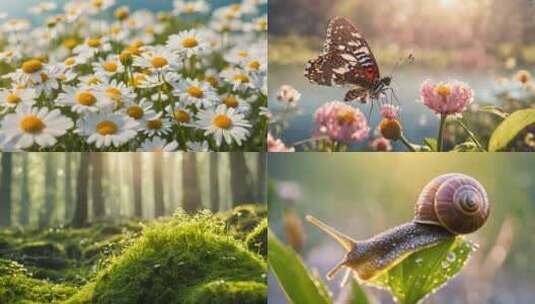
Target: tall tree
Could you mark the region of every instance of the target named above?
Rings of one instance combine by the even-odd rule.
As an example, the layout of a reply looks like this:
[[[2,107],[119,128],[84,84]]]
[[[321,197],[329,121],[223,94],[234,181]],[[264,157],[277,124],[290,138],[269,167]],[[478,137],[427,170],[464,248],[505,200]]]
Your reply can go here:
[[[267,203],[267,175],[266,171],[267,163],[266,153],[257,153],[256,158],[257,156],[257,180],[256,184],[257,192],[257,203]]]
[[[245,154],[242,152],[233,152],[229,153],[231,170],[231,178],[232,200],[233,206],[254,202],[255,198],[255,195],[252,177],[251,173],[248,168],[246,163]]]
[[[183,152],[182,155],[182,178],[183,188],[182,186],[183,193],[182,202],[182,206],[185,211],[189,213],[193,213],[201,208],[201,195],[199,186],[198,181],[197,162],[196,158],[196,154],[191,152]]]
[[[88,194],[87,190],[89,174],[89,159],[90,157],[88,152],[82,152],[80,159],[80,164],[78,172],[76,188],[76,195],[77,193],[75,210],[71,225],[75,227],[82,227],[87,223],[88,219]]]
[[[30,212],[31,200],[29,186],[29,153],[22,153],[22,161],[21,184],[20,188],[21,192],[21,201],[19,213],[19,225],[25,226],[29,224],[30,220]]]
[[[54,153],[48,152],[45,156],[45,171],[44,184],[45,196],[44,205],[41,209],[39,216],[39,223],[38,221],[39,228],[43,228],[49,226],[57,205],[56,199],[57,181],[57,169],[55,165],[55,158]]]
[[[176,153],[169,153],[166,161],[165,165],[167,169],[167,184],[172,186],[167,187],[168,199],[168,207],[172,213],[177,206],[176,198],[176,194],[177,188],[173,185],[175,185],[176,175]]]
[[[92,193],[93,211],[95,218],[100,218],[104,217],[106,212],[105,208],[105,204],[102,185],[103,171],[103,161],[104,153],[91,153],[91,159],[92,173],[91,175]]]
[[[72,165],[74,153],[64,153],[64,168],[65,172],[64,177],[64,195],[65,213],[64,217],[66,221],[70,220],[72,217],[74,202],[73,196],[72,177]]]
[[[143,217],[142,200],[142,181],[141,177],[142,159],[142,153],[132,153],[132,177],[134,197],[134,216],[141,218]]]
[[[164,216],[165,214],[164,194],[162,164],[163,154],[156,151],[153,155],[153,166],[154,200],[154,216],[157,217]]]
[[[12,201],[11,193],[12,189],[12,154],[7,152],[2,154],[1,166],[0,193],[0,227],[5,226],[11,226]]]
[[[210,206],[213,213],[218,212],[220,207],[219,200],[220,202],[219,183],[219,164],[218,153],[212,152],[209,159],[209,173],[210,195]]]

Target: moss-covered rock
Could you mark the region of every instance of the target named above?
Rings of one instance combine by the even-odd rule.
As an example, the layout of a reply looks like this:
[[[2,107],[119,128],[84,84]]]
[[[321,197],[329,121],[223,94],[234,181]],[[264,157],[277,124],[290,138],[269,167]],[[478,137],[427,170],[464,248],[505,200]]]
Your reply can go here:
[[[98,276],[93,290],[82,290],[86,298],[77,295],[79,303],[85,303],[89,295],[94,303],[184,303],[198,299],[212,297],[213,292],[219,292],[218,298],[225,299],[240,298],[244,293],[259,295],[265,304],[265,282],[266,264],[259,256],[249,251],[238,241],[224,234],[224,224],[215,220],[208,214],[202,214],[192,217],[177,213],[173,220],[147,228],[143,236],[138,239],[120,256],[113,261],[110,267]],[[230,285],[226,288],[216,288],[210,284],[221,281],[228,282],[247,282],[247,284]],[[237,292],[240,286],[247,286],[247,291]]]
[[[266,258],[268,249],[267,238],[268,222],[266,218],[261,221],[253,231],[247,236],[245,241],[249,250],[250,250],[259,254]]]
[[[244,281],[236,282],[233,281],[229,282],[219,280],[202,285],[198,287],[191,293],[191,297],[185,301],[186,303],[197,304],[233,304],[237,303],[244,304],[265,304],[267,297],[267,288],[265,284],[254,282],[242,282]]]
[[[225,222],[232,233],[239,239],[244,240],[247,236],[261,221],[267,217],[267,209],[265,205],[241,205],[227,212],[223,213],[222,218]]]

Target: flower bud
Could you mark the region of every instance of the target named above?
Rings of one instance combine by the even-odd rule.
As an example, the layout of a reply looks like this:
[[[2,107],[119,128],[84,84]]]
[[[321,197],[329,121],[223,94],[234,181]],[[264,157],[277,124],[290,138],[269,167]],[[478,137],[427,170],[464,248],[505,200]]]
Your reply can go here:
[[[120,53],[119,58],[121,62],[124,66],[128,66],[132,64],[133,60],[133,56],[131,52],[127,50],[124,51]]]
[[[401,138],[402,132],[402,128],[400,122],[396,119],[392,119],[386,118],[381,121],[381,122],[379,126],[379,129],[382,136],[387,139],[392,140],[397,140]]]

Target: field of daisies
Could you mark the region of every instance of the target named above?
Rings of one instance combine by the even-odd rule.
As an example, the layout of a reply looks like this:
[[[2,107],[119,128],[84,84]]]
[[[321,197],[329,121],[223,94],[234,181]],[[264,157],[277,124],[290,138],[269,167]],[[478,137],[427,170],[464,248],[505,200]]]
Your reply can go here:
[[[146,2],[146,9],[135,10],[118,4],[115,0],[73,0],[59,6],[55,1],[42,1],[28,11],[45,22],[37,27],[29,20],[0,15],[0,151],[262,151],[266,149],[267,109],[267,29],[266,0],[242,0],[226,6],[216,6],[217,1],[193,0],[174,0],[172,11],[150,12],[151,1]]]

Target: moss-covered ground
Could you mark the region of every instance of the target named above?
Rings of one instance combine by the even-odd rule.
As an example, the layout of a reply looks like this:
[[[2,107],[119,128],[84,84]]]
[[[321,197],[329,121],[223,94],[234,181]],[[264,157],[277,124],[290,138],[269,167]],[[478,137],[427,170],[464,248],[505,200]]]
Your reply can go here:
[[[267,303],[267,296],[265,255],[267,251],[266,229],[267,225],[265,206],[245,205],[224,213],[212,214],[204,212],[191,216],[178,211],[171,217],[149,222],[124,221],[120,223],[96,222],[85,228],[51,228],[44,230],[0,230],[0,303],[169,303]]]

